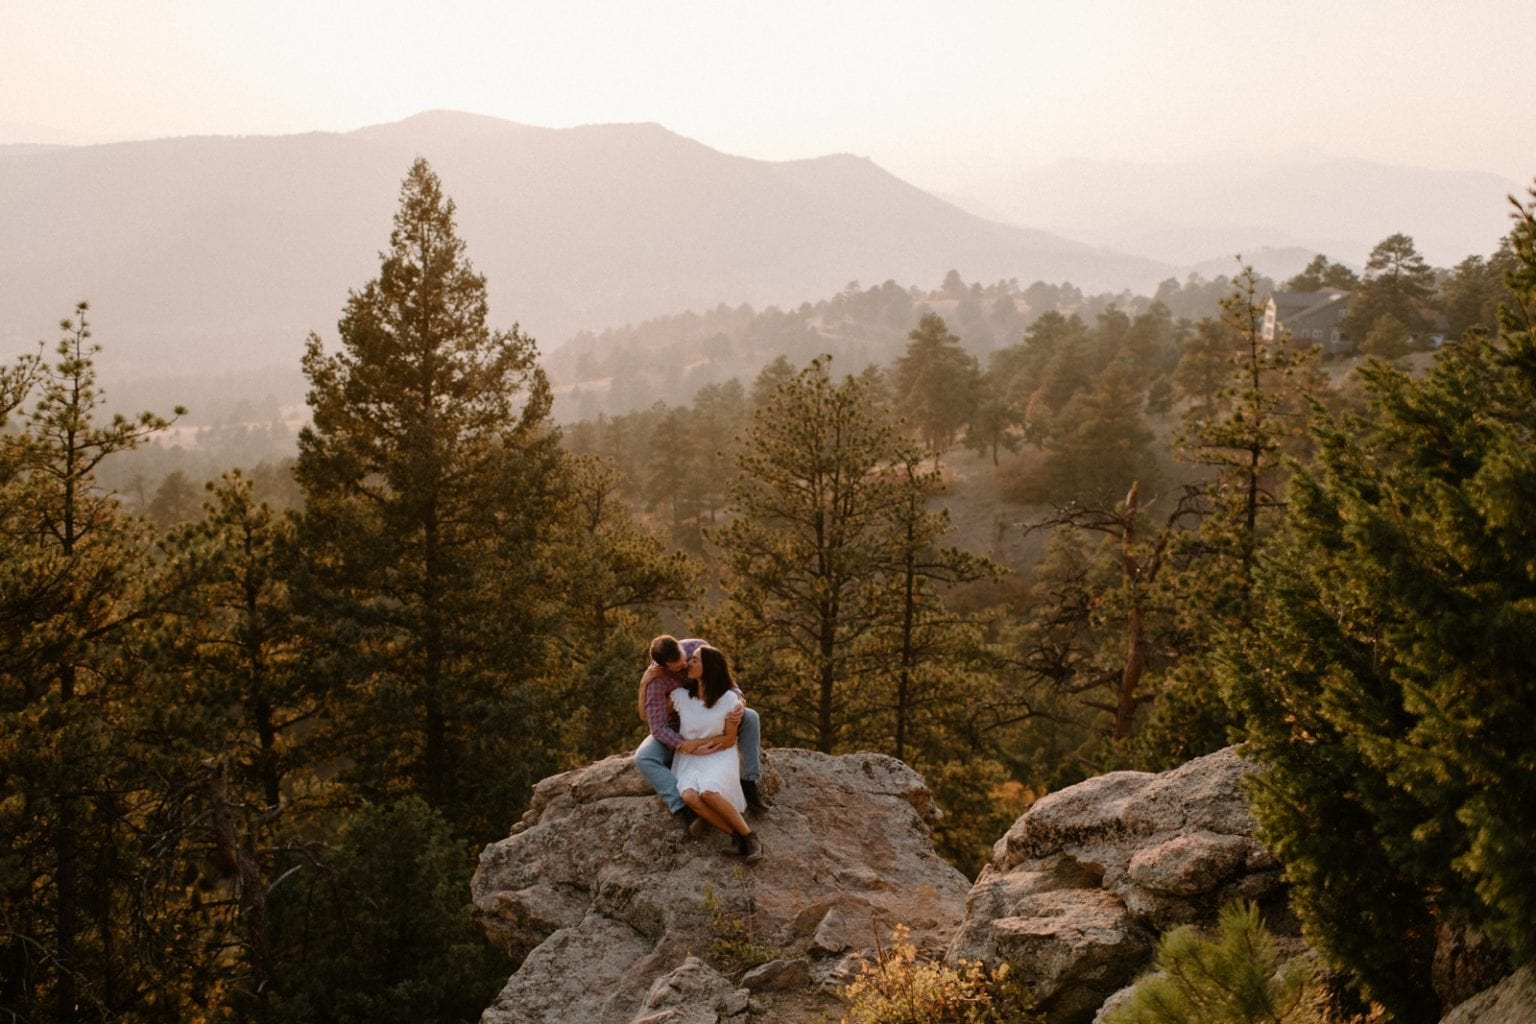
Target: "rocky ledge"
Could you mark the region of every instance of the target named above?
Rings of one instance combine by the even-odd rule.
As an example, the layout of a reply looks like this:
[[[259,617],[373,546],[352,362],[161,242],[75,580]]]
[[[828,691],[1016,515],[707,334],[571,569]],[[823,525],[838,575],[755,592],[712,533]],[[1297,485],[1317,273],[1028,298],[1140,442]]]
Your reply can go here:
[[[984,867],[968,898],[965,921],[950,947],[950,957],[1013,962],[1030,984],[1051,1022],[1070,1024],[1091,1020],[1104,1001],[1146,967],[1160,932],[1179,924],[1213,921],[1222,904],[1238,897],[1260,902],[1272,927],[1288,928],[1279,864],[1255,838],[1256,824],[1240,789],[1241,778],[1258,767],[1229,748],[1163,774],[1123,771],[1103,775],[1039,799],[995,845],[991,863]]]
[[[939,813],[922,778],[900,761],[871,753],[834,757],[804,750],[774,749],[763,785],[776,802],[771,812],[753,821],[766,849],[765,859],[747,868],[721,833],[691,840],[664,810],[627,757],[614,757],[539,783],[529,809],[508,838],[485,848],[472,883],[475,916],[489,937],[521,964],[483,1019],[486,1024],[581,1022],[585,1024],[715,1024],[720,1021],[806,1021],[839,1016],[835,990],[897,922],[908,925],[918,946],[941,954],[962,922],[969,882],[933,852],[928,823]]]
[[[836,991],[900,922],[927,955],[1011,963],[1031,985],[1050,1024],[1085,1024],[1150,962],[1157,935],[1176,924],[1211,922],[1224,902],[1241,897],[1256,901],[1285,945],[1302,952],[1277,862],[1261,845],[1240,782],[1258,767],[1230,748],[1161,774],[1115,771],[1039,799],[1002,837],[974,886],[933,852],[928,825],[939,814],[921,777],[895,759],[867,753],[834,757],[801,750],[773,749],[764,786],[777,805],[756,823],[768,856],[750,868],[732,853],[724,835],[689,840],[625,757],[616,757],[540,782],[529,810],[507,838],[485,848],[472,884],[476,919],[519,966],[483,1020],[484,1024],[809,1024],[841,1017]],[[1526,970],[1454,1010],[1448,1021],[1533,1022],[1531,974]],[[1498,979],[1483,969],[1457,968],[1448,955],[1446,991],[1462,999]],[[1477,968],[1476,945],[1461,944],[1462,959]]]

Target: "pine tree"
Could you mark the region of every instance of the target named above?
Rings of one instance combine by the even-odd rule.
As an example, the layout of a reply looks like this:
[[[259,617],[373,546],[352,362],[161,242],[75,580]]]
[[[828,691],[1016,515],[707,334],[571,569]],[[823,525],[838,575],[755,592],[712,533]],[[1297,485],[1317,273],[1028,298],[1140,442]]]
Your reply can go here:
[[[1219,319],[1205,318],[1195,325],[1195,331],[1184,343],[1173,375],[1176,397],[1189,404],[1190,415],[1197,419],[1209,418],[1215,411],[1218,400],[1232,373],[1233,340],[1228,329]]]
[[[1377,244],[1368,258],[1364,280],[1352,294],[1348,314],[1343,326],[1345,334],[1351,339],[1365,339],[1382,318],[1391,315],[1415,342],[1423,346],[1433,326],[1432,309],[1435,287],[1435,273],[1418,252],[1411,237],[1397,232]]]
[[[1325,255],[1319,253],[1312,258],[1303,271],[1283,284],[1283,290],[1294,292],[1316,292],[1328,287],[1348,291],[1358,286],[1359,282],[1358,276],[1345,265],[1331,262]]]
[[[162,530],[193,519],[198,515],[200,503],[199,490],[181,469],[172,471],[163,478],[144,513]]]
[[[142,727],[157,751],[156,772],[167,784],[147,810],[147,831],[156,836],[154,861],[140,888],[158,912],[143,936],[163,949],[162,982],[185,998],[184,1015],[231,1013],[260,1022],[273,1020],[273,1002],[286,988],[280,967],[285,939],[272,926],[271,891],[294,871],[315,870],[315,846],[332,831],[335,796],[321,779],[333,754],[316,727],[325,708],[308,669],[313,656],[293,602],[291,584],[298,558],[293,519],[256,500],[251,480],[233,471],[209,487],[202,517],[173,530],[162,542],[165,562],[162,608],[154,629],[154,712]]]
[[[1223,631],[1250,629],[1252,578],[1259,552],[1284,519],[1285,458],[1306,454],[1305,425],[1308,405],[1322,394],[1324,385],[1316,369],[1316,353],[1262,340],[1258,277],[1246,266],[1223,303],[1223,320],[1205,322],[1198,328],[1214,350],[1226,348],[1227,382],[1210,405],[1191,405],[1174,444],[1180,460],[1206,468],[1212,475],[1188,488],[1182,505],[1196,514],[1195,530],[1177,536],[1169,549],[1168,568],[1160,588],[1170,599],[1177,653],[1162,673],[1135,740],[1133,761],[1140,767],[1162,770],[1226,745],[1234,718],[1213,681],[1212,648]]]
[[[719,511],[724,508],[727,486],[732,474],[734,445],[745,425],[747,412],[747,396],[739,380],[733,379],[721,384],[709,384],[700,389],[694,397],[690,427],[698,443],[695,463],[691,471],[698,479],[700,511],[707,525],[715,525]]]
[[[903,453],[893,475],[903,501],[892,507],[887,533],[886,589],[889,593],[880,606],[899,612],[872,634],[872,663],[890,678],[887,702],[894,727],[890,749],[893,756],[916,764],[927,759],[912,756],[923,747],[929,755],[944,747],[933,739],[942,734],[948,711],[964,717],[978,704],[979,691],[965,692],[966,668],[979,646],[979,633],[965,616],[953,614],[945,606],[939,587],[1002,577],[1003,570],[985,558],[938,544],[951,527],[947,510],[929,511],[929,500],[944,489],[939,469],[923,470],[918,452]]]
[[[778,741],[810,743],[827,753],[855,743],[907,754],[943,725],[935,720],[936,686],[959,678],[967,653],[967,624],[944,608],[940,590],[947,585],[996,575],[997,568],[977,556],[938,546],[949,525],[946,513],[929,511],[928,502],[941,486],[941,477],[880,411],[865,376],[834,381],[824,356],[778,387],[774,398],[758,408],[737,458],[740,474],[730,487],[729,523],[709,536],[723,563],[724,610],[711,632],[730,644],[743,678],[768,684],[757,703],[771,709]]]
[[[1154,972],[1138,980],[1127,999],[1102,1017],[1104,1024],[1321,1024],[1320,990],[1307,963],[1299,958],[1284,962],[1255,905],[1241,901],[1221,908],[1214,936],[1205,936],[1192,926],[1183,926],[1166,933],[1158,943]]]
[[[1047,455],[1040,472],[1039,499],[1060,504],[1073,503],[1101,507],[1110,505],[1138,480],[1146,491],[1156,491],[1159,476],[1152,448],[1154,436],[1141,413],[1141,393],[1131,378],[1129,363],[1115,362],[1098,375],[1090,387],[1079,392],[1066,404],[1046,445]]]
[[[971,420],[978,396],[979,371],[976,359],[964,350],[958,337],[949,331],[943,319],[936,314],[927,313],[910,333],[906,351],[896,362],[893,373],[892,388],[906,419],[915,426],[928,451],[940,456],[952,446],[961,428]]]
[[[279,930],[297,940],[287,952],[286,986],[275,1001],[272,1020],[285,1024],[325,1021],[343,1024],[445,1024],[476,1019],[507,978],[505,953],[486,941],[465,908],[471,868],[449,823],[418,797],[406,797],[388,804],[364,806],[346,820],[324,871],[301,872],[274,894],[272,913]]]
[[[228,718],[208,739],[207,749],[237,765],[240,788],[269,809],[282,805],[287,776],[308,760],[292,736],[320,711],[320,696],[309,683],[305,664],[312,658],[294,607],[291,583],[297,553],[294,522],[255,498],[251,480],[234,470],[209,487],[203,517],[172,533],[165,542],[175,579],[166,639],[174,646],[174,662],[187,672],[185,697]]]
[[[994,370],[982,374],[978,381],[976,404],[964,436],[964,446],[978,454],[989,455],[994,466],[999,464],[999,449],[1013,453],[1018,451],[1022,442],[1023,410],[1008,399]]]
[[[1139,709],[1148,696],[1147,680],[1165,668],[1163,664],[1182,653],[1169,636],[1176,632],[1177,610],[1164,579],[1188,520],[1194,517],[1198,508],[1188,494],[1173,505],[1165,520],[1148,522],[1142,507],[1139,482],[1133,481],[1123,500],[1111,507],[1072,505],[1032,527],[1064,528],[1084,538],[1096,535],[1098,543],[1082,553],[1090,564],[1079,563],[1063,575],[1044,559],[1037,578],[1048,585],[1029,616],[1025,642],[1059,653],[1048,663],[1055,686],[1106,721],[1103,728],[1090,728],[1117,743],[1132,738]]]
[[[654,427],[649,436],[649,447],[644,463],[643,491],[647,508],[665,510],[671,534],[674,538],[697,537],[699,515],[702,499],[693,474],[695,439],[686,409],[657,403],[651,411],[654,415]]]
[[[484,834],[503,829],[541,772],[538,716],[547,698],[537,682],[551,666],[550,635],[562,612],[549,543],[563,499],[564,477],[557,433],[549,419],[551,396],[533,341],[515,327],[505,332],[488,327],[485,280],[472,271],[454,227],[454,207],[426,162],[418,159],[407,175],[379,277],[350,295],[340,322],[341,351],[331,356],[312,334],[303,360],[314,422],[300,434],[297,472],[307,503],[300,536],[311,568],[306,605],[338,656],[318,666],[341,688],[339,722],[356,781],[369,794],[420,793],[458,827]]]
[[[573,584],[567,601],[575,613],[562,627],[568,649],[577,652],[599,645],[616,625],[633,621],[636,612],[684,604],[694,596],[695,564],[667,550],[662,541],[635,522],[624,499],[618,470],[605,460],[587,456],[568,459],[568,467],[572,515],[561,518],[569,522],[572,533],[563,547],[575,561],[566,561],[564,574]]]
[[[850,740],[857,722],[875,711],[866,667],[855,656],[855,646],[881,621],[880,586],[886,564],[886,524],[903,502],[902,490],[887,473],[902,447],[894,429],[868,402],[864,384],[850,376],[836,383],[823,357],[777,387],[771,400],[757,409],[737,461],[740,473],[730,488],[729,523],[709,537],[721,553],[727,607],[718,630],[733,641],[737,667],[746,678],[773,679],[773,689],[756,700],[771,710],[782,741],[808,743],[828,753]]]
[[[1454,267],[1441,283],[1436,303],[1446,319],[1446,340],[1459,340],[1469,329],[1480,328],[1492,333],[1498,330],[1498,307],[1511,301],[1511,296],[1503,278],[1515,261],[1507,238],[1491,257],[1469,256]]]
[[[1111,355],[1110,360],[1125,359],[1130,361],[1134,378],[1145,382],[1154,380],[1172,369],[1171,361],[1177,355],[1177,338],[1180,327],[1165,304],[1154,301],[1150,307],[1136,316],[1129,324],[1118,350]]]
[[[1315,357],[1310,350],[1302,352],[1283,344],[1266,344],[1261,333],[1263,310],[1257,301],[1257,277],[1246,266],[1233,293],[1223,303],[1223,331],[1229,347],[1227,387],[1218,397],[1214,411],[1192,410],[1174,444],[1181,460],[1213,468],[1217,475],[1207,492],[1232,525],[1232,553],[1239,571],[1238,587],[1245,590],[1247,574],[1268,513],[1277,509],[1282,457],[1298,451],[1295,441],[1305,430],[1304,388],[1315,382],[1308,370]]]
[[[1536,329],[1536,218],[1529,207],[1518,207],[1512,246],[1519,263],[1508,279],[1515,302],[1502,310],[1500,338],[1471,337],[1443,353],[1427,376],[1416,380],[1379,363],[1365,369],[1366,414],[1321,423],[1318,465],[1293,480],[1289,535],[1263,573],[1257,629],[1231,654],[1233,698],[1246,715],[1250,749],[1267,766],[1253,804],[1268,841],[1286,863],[1299,916],[1314,947],[1355,974],[1366,993],[1407,1021],[1439,1018],[1429,980],[1438,923],[1471,924],[1502,940],[1517,963],[1536,958],[1536,866],[1528,839],[1536,830],[1536,755],[1530,739],[1530,710],[1536,703],[1529,667],[1536,655],[1536,551],[1526,514],[1536,498]]]
[[[1050,436],[1054,415],[1087,380],[1086,327],[1075,315],[1069,319],[1051,309],[1040,315],[1028,329],[1022,343],[996,350],[990,358],[990,369],[1002,399],[1010,407],[1019,410],[1025,440],[1038,447]]]
[[[136,745],[128,742],[136,713],[135,666],[123,653],[128,636],[145,617],[151,599],[148,531],[94,484],[102,462],[137,446],[169,421],[150,413],[98,423],[102,397],[96,381],[86,302],[60,324],[64,334],[51,367],[25,358],[3,376],[5,401],[19,403],[31,389],[38,393],[19,430],[0,435],[0,529],[5,549],[0,574],[0,822],[9,850],[0,865],[5,933],[0,950],[8,1003],[18,1015],[68,1021],[121,1012],[143,998],[150,987],[141,974],[140,951],[124,944],[138,855],[131,809],[144,782]]]

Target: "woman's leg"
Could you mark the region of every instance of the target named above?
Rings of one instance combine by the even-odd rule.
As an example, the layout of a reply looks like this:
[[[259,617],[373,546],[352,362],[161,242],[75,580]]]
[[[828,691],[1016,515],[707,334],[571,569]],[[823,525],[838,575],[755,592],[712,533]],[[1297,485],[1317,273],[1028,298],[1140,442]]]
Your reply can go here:
[[[699,795],[701,802],[708,806],[713,814],[730,824],[737,850],[749,864],[759,862],[764,855],[760,840],[731,802],[722,794],[712,791],[707,791]]]
[[[727,823],[723,830],[736,835],[744,835],[751,832],[751,828],[727,797],[716,791],[706,791],[698,796],[707,805],[714,816]]]
[[[719,794],[700,794],[697,790],[689,789],[681,792],[681,796],[685,803],[695,811],[702,820],[717,829],[728,834],[734,834],[732,827],[727,821],[720,816],[706,798],[711,795]]]

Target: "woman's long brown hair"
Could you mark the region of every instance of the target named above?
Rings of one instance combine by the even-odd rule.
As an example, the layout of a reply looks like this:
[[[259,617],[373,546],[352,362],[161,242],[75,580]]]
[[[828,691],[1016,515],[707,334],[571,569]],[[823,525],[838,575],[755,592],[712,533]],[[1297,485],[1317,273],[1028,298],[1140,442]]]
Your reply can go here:
[[[733,682],[726,656],[716,648],[705,646],[699,649],[702,672],[700,680],[700,697],[707,707],[713,707],[717,700],[732,688]]]

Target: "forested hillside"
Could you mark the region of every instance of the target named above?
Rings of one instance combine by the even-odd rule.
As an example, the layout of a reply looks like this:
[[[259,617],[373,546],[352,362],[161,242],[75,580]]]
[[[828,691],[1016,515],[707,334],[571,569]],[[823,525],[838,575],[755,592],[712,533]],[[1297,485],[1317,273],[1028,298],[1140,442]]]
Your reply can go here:
[[[935,287],[902,286],[892,279],[868,288],[851,281],[838,295],[791,309],[722,306],[702,313],[687,312],[597,333],[581,332],[545,360],[557,386],[557,416],[564,422],[645,409],[659,399],[677,405],[705,385],[753,379],[769,357],[781,356],[797,367],[828,353],[849,369],[888,365],[902,354],[909,330],[928,312],[941,315],[974,355],[981,357],[1016,342],[1040,315],[1056,311],[1092,324],[1111,307],[1130,317],[1159,305],[1161,317],[1196,319],[1216,315],[1242,266],[1234,259],[1227,275],[1164,280],[1150,295],[1130,292],[1088,294],[1070,282],[1019,284],[1018,280],[966,283],[954,269]],[[1260,278],[1259,290],[1268,291],[1273,283]]]
[[[1245,737],[1271,768],[1254,795],[1266,840],[1285,862],[1303,924],[1360,1008],[1408,1021],[1437,1019],[1430,964],[1437,927],[1480,928],[1517,964],[1536,951],[1529,857],[1534,574],[1526,512],[1535,496],[1536,217],[1522,205],[1503,249],[1437,274],[1397,235],[1351,284],[1354,327],[1375,359],[1324,363],[1315,347],[1260,336],[1269,285],[1250,272],[1097,302],[1066,286],[967,285],[953,273],[937,293],[860,286],[794,312],[725,310],[656,321],[573,350],[595,412],[562,428],[534,339],[487,324],[487,282],[474,269],[438,175],[419,158],[407,174],[377,274],[342,299],[338,347],[311,335],[301,363],[310,393],[296,459],[222,470],[206,489],[190,464],[131,462],[178,421],[176,407],[113,418],[101,406],[89,305],[74,309],[55,348],[17,357],[0,374],[0,830],[0,1006],[18,1020],[452,1021],[475,1017],[506,973],[463,912],[474,852],[517,820],[539,778],[636,746],[645,733],[632,703],[648,638],[664,630],[705,636],[728,654],[770,745],[888,752],[922,771],[946,813],[935,839],[945,857],[972,874],[1017,815],[1042,793],[1114,767],[1164,768]],[[674,336],[676,359],[631,363],[630,335]],[[1321,257],[1290,290],[1353,273]]]

